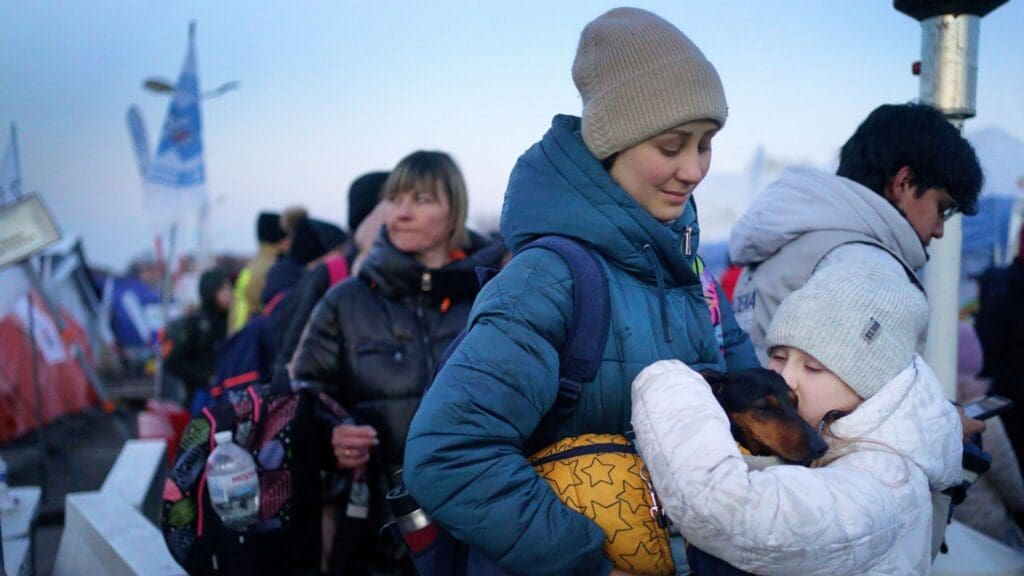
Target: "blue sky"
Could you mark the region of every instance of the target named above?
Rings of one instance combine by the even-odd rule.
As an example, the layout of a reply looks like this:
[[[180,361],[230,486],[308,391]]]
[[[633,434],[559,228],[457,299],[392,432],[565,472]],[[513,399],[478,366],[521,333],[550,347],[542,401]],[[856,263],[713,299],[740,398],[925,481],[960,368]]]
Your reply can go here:
[[[389,168],[415,148],[450,151],[465,171],[471,194],[471,222],[497,216],[508,173],[519,154],[541,136],[555,113],[579,113],[580,101],[569,74],[579,34],[586,23],[617,3],[596,1],[496,2],[290,2],[285,9],[279,2],[30,1],[10,0],[0,3],[0,125],[18,123],[24,186],[43,193],[65,232],[82,234],[92,261],[118,267],[152,246],[154,231],[142,209],[142,191],[125,123],[125,111],[133,102],[142,108],[152,149],[168,102],[140,88],[149,75],[175,79],[185,56],[188,22],[196,19],[199,73],[206,90],[233,79],[243,82],[240,90],[203,104],[208,189],[215,200],[210,237],[214,250],[252,251],[255,212],[302,202],[317,216],[344,223],[348,183],[364,171]],[[868,111],[881,103],[916,99],[919,84],[909,71],[920,50],[920,24],[894,10],[890,1],[691,1],[635,2],[675,23],[699,45],[722,75],[731,110],[728,125],[716,140],[712,172],[742,172],[759,145],[775,156],[826,164]],[[981,21],[977,117],[968,122],[968,131],[994,125],[1024,139],[1024,0],[1011,1]]]

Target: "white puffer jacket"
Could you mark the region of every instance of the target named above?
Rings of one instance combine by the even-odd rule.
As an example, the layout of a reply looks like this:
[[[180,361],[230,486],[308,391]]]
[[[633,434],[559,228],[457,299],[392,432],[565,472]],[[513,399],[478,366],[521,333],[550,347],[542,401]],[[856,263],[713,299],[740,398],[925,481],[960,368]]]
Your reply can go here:
[[[918,355],[912,364],[849,415],[833,423],[832,430],[839,437],[871,440],[820,469],[781,465],[750,472],[731,435],[729,421],[703,378],[680,361],[659,361],[640,373],[632,386],[633,420],[637,443],[670,519],[691,543],[741,569],[758,574],[843,575],[861,574],[894,575],[927,574],[930,565],[932,512],[930,490],[940,490],[961,482],[961,423],[953,405],[944,398],[936,376]]]

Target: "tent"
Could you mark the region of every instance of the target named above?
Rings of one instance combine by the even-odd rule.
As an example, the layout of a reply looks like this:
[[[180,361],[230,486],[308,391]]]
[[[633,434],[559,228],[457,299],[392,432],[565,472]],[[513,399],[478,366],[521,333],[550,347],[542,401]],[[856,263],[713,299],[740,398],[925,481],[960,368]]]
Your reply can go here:
[[[9,313],[0,319],[0,444],[21,436],[38,427],[40,415],[44,423],[48,423],[65,414],[82,411],[99,400],[71,347],[78,346],[89,356],[89,340],[85,330],[70,312],[61,309],[64,331],[59,330],[56,321],[38,292],[34,291],[16,300]],[[33,365],[33,350],[39,386],[35,383]]]
[[[105,327],[80,240],[74,238],[59,242],[37,255],[29,265],[12,265],[0,271],[0,443],[22,436],[42,423],[48,423],[65,414],[81,411],[98,402],[96,387],[102,385],[94,371],[98,359],[113,339]]]

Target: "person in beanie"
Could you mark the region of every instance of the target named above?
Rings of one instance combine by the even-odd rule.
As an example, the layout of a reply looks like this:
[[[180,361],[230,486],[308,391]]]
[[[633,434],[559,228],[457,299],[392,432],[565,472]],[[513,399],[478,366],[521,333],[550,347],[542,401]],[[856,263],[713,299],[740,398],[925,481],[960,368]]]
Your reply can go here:
[[[304,271],[332,250],[343,244],[347,240],[347,236],[338,226],[316,219],[307,217],[298,221],[294,228],[288,253],[278,258],[268,272],[261,296],[262,303],[267,306],[275,297],[279,297],[296,286]]]
[[[983,176],[974,148],[937,109],[921,104],[886,104],[872,111],[841,148],[838,170],[833,174],[805,166],[787,169],[759,195],[731,230],[729,243],[730,261],[744,267],[733,294],[737,321],[749,335],[763,363],[768,358],[764,335],[777,307],[789,293],[800,287],[816,271],[832,265],[880,267],[895,276],[920,285],[916,273],[928,260],[926,248],[932,239],[943,237],[945,222],[956,213],[975,215]],[[917,349],[923,352],[923,335]]]
[[[544,235],[563,235],[593,252],[607,276],[610,305],[610,329],[598,375],[582,389],[573,413],[560,426],[557,438],[534,438],[539,423],[555,402],[559,384],[559,358],[574,311],[573,285],[570,267],[558,254],[539,249],[520,252],[479,292],[465,337],[434,381],[410,426],[403,477],[410,494],[437,523],[512,574],[610,574],[613,564],[603,555],[604,531],[590,519],[567,508],[529,465],[526,456],[554,440],[586,433],[625,433],[630,427],[630,384],[641,368],[661,359],[679,359],[701,369],[741,369],[758,365],[748,340],[735,323],[729,304],[709,274],[702,283],[697,255],[700,234],[693,192],[710,169],[712,141],[729,115],[724,90],[714,66],[683,32],[657,15],[635,8],[615,8],[589,23],[581,34],[572,74],[583,101],[582,118],[558,114],[546,135],[520,157],[510,176],[501,219],[501,232],[513,253]]]
[[[378,204],[384,184],[388,177],[389,173],[384,171],[365,173],[352,182],[348,194],[348,228],[350,233],[354,233],[362,222]]]
[[[174,322],[168,328],[164,348],[165,368],[167,373],[178,378],[183,382],[186,393],[185,405],[194,416],[202,407],[195,400],[205,401],[203,395],[196,393],[207,388],[214,374],[219,350],[226,337],[228,313],[232,302],[232,289],[229,276],[220,268],[213,268],[201,274],[199,284],[200,305],[197,310]]]
[[[251,317],[259,314],[262,309],[260,295],[263,289],[267,272],[280,255],[288,250],[290,242],[290,235],[281,224],[287,225],[290,231],[293,227],[298,215],[305,216],[304,208],[288,208],[283,219],[281,215],[271,212],[262,212],[258,215],[256,228],[258,244],[257,254],[241,270],[235,282],[233,304],[229,315],[228,334],[233,334],[242,328]]]
[[[974,324],[984,353],[984,370],[981,375],[992,379],[991,393],[1005,396],[1014,400],[1014,406],[1006,415],[1003,421],[1019,461],[1024,463],[1024,227],[1021,227],[1017,257],[1008,265],[1001,268],[993,268],[985,272],[980,281],[979,300],[979,310]]]
[[[642,453],[658,495],[673,524],[692,545],[740,569],[758,574],[887,575],[928,574],[932,562],[932,493],[962,482],[960,415],[946,399],[937,378],[914,349],[929,320],[925,294],[908,282],[895,280],[883,270],[832,266],[819,272],[782,302],[768,329],[769,368],[781,374],[798,399],[797,410],[806,423],[821,429],[829,451],[810,467],[781,464],[750,471],[730,431],[730,423],[703,376],[678,360],[658,362],[642,371],[633,384],[633,422],[638,450]]]

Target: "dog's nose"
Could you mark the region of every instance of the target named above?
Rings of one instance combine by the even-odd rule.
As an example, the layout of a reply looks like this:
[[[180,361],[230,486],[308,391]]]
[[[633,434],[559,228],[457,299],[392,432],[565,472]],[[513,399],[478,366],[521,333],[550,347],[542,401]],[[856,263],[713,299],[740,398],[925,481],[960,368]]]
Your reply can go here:
[[[824,455],[828,449],[828,445],[821,437],[814,433],[810,438],[810,442],[808,443],[812,460],[817,459]]]

